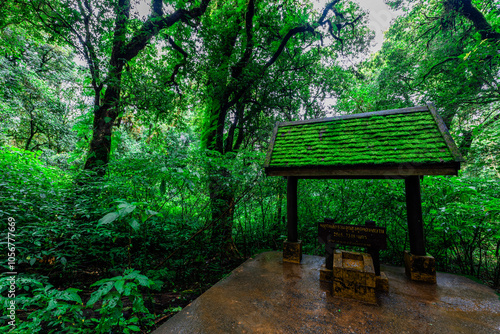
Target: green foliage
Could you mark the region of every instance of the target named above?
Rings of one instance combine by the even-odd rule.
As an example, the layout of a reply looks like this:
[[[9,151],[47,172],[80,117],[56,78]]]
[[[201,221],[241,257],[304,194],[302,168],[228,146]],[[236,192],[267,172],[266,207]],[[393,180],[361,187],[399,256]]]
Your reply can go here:
[[[22,147],[28,150],[47,150],[47,155],[64,152],[71,149],[75,139],[70,129],[73,117],[79,113],[78,105],[79,93],[79,75],[78,68],[72,60],[74,55],[70,49],[40,39],[30,35],[30,31],[19,25],[10,25],[0,30],[0,44],[8,44],[12,45],[0,57],[0,115],[3,120],[0,130],[0,143]]]
[[[347,87],[337,101],[337,107],[340,111],[363,112],[413,106],[433,102],[437,107],[464,157],[470,157],[471,167],[467,170],[474,176],[482,174],[495,175],[497,166],[489,156],[487,146],[475,147],[475,152],[471,152],[471,144],[485,141],[477,136],[496,123],[499,98],[498,89],[500,58],[498,51],[500,41],[499,8],[489,1],[473,1],[472,8],[479,11],[474,15],[464,11],[466,1],[433,1],[414,1],[406,12],[397,18],[386,33],[382,49],[360,64],[349,81]],[[476,154],[482,151],[487,154]],[[481,19],[482,24],[477,23]]]
[[[91,286],[99,286],[98,290],[93,293],[87,303],[87,307],[95,305],[97,301],[102,301],[99,311],[101,318],[95,330],[98,333],[107,333],[111,331],[118,331],[122,333],[138,332],[142,329],[137,324],[146,325],[152,325],[152,317],[144,304],[142,295],[139,290],[139,287],[149,288],[155,283],[137,271],[131,269],[124,271],[123,276],[100,280]],[[124,316],[124,297],[126,296],[131,303],[131,315],[127,320]]]
[[[500,200],[498,191],[500,183],[496,180],[490,180],[467,178],[445,179],[441,178],[429,184],[432,203],[427,209],[433,219],[429,222],[428,229],[433,232],[432,252],[441,259],[441,265],[447,271],[457,271],[478,277],[491,283],[498,282],[498,269],[500,265],[498,258],[500,235]]]
[[[91,324],[84,315],[84,307],[80,296],[78,295],[79,289],[69,288],[63,291],[58,290],[46,282],[46,277],[32,277],[24,275],[18,275],[16,279],[17,291],[19,292],[16,296],[16,304],[17,314],[21,311],[29,313],[25,322],[16,317],[16,329],[11,333],[51,333],[64,332],[87,333],[91,332],[87,327]],[[0,302],[3,306],[2,322],[7,323],[7,304],[10,299],[0,295]],[[2,284],[1,294],[6,290],[9,284]],[[0,329],[8,330],[13,327],[5,326]],[[3,283],[7,282],[5,277],[0,279]]]
[[[141,328],[151,326],[153,317],[145,306],[141,289],[156,288],[162,284],[159,280],[154,282],[137,271],[131,269],[125,271],[123,275],[98,281],[90,286],[99,288],[92,293],[85,306],[79,294],[80,289],[70,288],[59,290],[46,282],[46,277],[37,278],[23,275],[16,278],[17,289],[22,292],[16,295],[16,304],[17,312],[23,311],[28,313],[26,321],[16,318],[16,327],[13,333],[108,333],[116,331],[123,333],[141,332]],[[7,306],[10,299],[0,296],[0,303],[5,307],[1,319],[6,322],[8,313]],[[99,318],[88,317],[93,307],[101,314]],[[4,293],[8,288],[9,284],[3,284],[0,293]],[[6,278],[1,278],[2,283],[8,283]],[[6,330],[12,327],[6,326],[0,328]]]
[[[483,123],[476,124],[472,123],[468,128],[462,125],[462,131],[459,138],[467,137],[471,136],[473,138],[464,138],[464,140],[470,140],[470,148],[468,151],[468,162],[465,173],[473,177],[482,177],[488,179],[500,179],[500,168],[498,158],[500,155],[500,125],[498,107],[498,103],[491,106],[492,111]]]

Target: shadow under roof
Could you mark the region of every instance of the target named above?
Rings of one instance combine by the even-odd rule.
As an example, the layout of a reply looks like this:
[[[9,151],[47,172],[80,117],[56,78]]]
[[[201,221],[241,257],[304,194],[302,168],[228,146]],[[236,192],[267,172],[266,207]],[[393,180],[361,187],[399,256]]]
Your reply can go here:
[[[402,178],[413,175],[456,175],[460,167],[460,162],[464,161],[458,150],[443,121],[432,104],[429,103],[425,106],[381,111],[302,121],[277,123],[274,129],[265,164],[265,171],[267,176],[296,176],[302,178]]]

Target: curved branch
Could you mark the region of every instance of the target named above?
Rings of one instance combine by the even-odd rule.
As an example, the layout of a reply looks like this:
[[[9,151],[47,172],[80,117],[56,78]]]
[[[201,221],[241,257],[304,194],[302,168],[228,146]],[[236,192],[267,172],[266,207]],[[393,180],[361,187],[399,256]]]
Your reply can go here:
[[[175,87],[178,93],[181,94],[177,83],[174,78],[178,75],[179,69],[187,63],[188,54],[177,44],[176,44],[174,40],[169,36],[168,39],[169,44],[173,47],[172,48],[182,54],[183,58],[184,58],[182,62],[179,63],[174,66],[174,69],[169,82],[173,84]]]
[[[447,58],[446,59],[432,66],[422,78],[419,83],[414,86],[415,87],[416,87],[422,84],[426,79],[434,70],[436,68],[450,61],[456,60],[458,58],[455,56]]]
[[[151,15],[147,21],[143,25],[141,29],[134,35],[130,41],[124,48],[123,59],[128,61],[134,58],[144,48],[151,38],[157,34],[161,30],[169,27],[180,21],[189,21],[187,20],[200,17],[206,10],[210,0],[202,0],[200,6],[189,10],[183,9],[179,9],[172,13],[172,14],[165,17],[158,17],[157,14]],[[155,0],[155,2],[160,1],[161,0]]]
[[[330,10],[334,10],[334,5],[338,3],[339,1],[340,0],[335,0],[328,4],[323,11],[322,15],[318,21],[319,26],[320,25],[322,25],[326,22],[324,21],[327,15]]]
[[[454,10],[461,14],[464,17],[472,22],[474,26],[481,35],[482,39],[491,39],[496,41],[500,41],[500,33],[494,30],[481,12],[477,8],[473,6],[471,0],[453,0],[449,2]]]
[[[277,50],[264,66],[264,70],[265,70],[271,66],[279,57],[286,46],[286,45],[290,39],[291,38],[296,35],[300,33],[308,31],[314,34],[315,34],[315,30],[308,24],[301,26],[291,29],[285,36],[281,42]]]

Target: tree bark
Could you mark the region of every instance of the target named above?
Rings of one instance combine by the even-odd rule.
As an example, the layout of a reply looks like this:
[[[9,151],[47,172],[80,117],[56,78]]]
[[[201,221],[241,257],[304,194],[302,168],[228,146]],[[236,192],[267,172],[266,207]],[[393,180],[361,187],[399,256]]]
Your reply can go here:
[[[231,175],[229,170],[224,167],[220,167],[212,166],[212,174],[209,181],[209,191],[211,203],[211,207],[212,221],[214,225],[212,229],[211,242],[214,245],[219,245],[221,250],[223,250],[225,254],[233,256],[237,255],[236,248],[232,239],[232,233],[234,220],[235,200],[235,195],[234,188],[230,185],[231,180],[230,179]]]
[[[25,150],[29,150],[32,140],[34,137],[37,131],[38,130],[34,128],[36,127],[35,125],[34,117],[32,113],[30,113],[31,117],[30,124],[30,134],[25,145]]]

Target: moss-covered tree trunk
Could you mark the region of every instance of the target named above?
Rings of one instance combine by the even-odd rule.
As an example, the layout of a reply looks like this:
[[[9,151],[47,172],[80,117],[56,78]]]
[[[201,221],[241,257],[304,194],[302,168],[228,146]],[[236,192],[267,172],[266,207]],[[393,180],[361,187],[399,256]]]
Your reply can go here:
[[[232,237],[234,219],[235,201],[235,193],[234,188],[231,184],[231,173],[227,168],[223,167],[212,166],[212,174],[209,179],[209,190],[211,205],[211,214],[213,225],[211,233],[211,244],[223,251],[225,255],[236,256],[237,252]]]
[[[227,99],[227,90],[211,89],[213,98],[211,108],[208,113],[211,122],[207,122],[205,132],[205,137],[204,142],[209,153],[215,156],[207,163],[207,172],[209,176],[208,185],[210,198],[211,216],[212,223],[211,240],[212,245],[217,246],[226,256],[233,257],[238,255],[232,238],[235,204],[235,186],[233,183],[231,172],[225,165],[225,154],[234,149],[233,145],[228,144],[224,145],[224,126],[227,113],[226,103]]]

